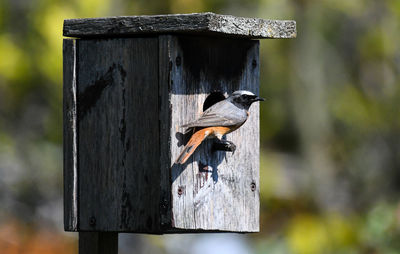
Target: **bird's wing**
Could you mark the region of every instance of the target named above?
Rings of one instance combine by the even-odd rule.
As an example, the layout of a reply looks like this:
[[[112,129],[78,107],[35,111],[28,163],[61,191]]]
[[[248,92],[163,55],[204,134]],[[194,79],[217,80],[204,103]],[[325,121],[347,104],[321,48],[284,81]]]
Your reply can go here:
[[[191,128],[192,127],[197,127],[220,126],[231,126],[239,124],[243,122],[248,118],[246,112],[238,108],[230,102],[226,100],[217,103],[212,106],[205,111],[201,116],[201,117],[192,122],[186,124],[181,127]]]
[[[184,125],[181,126],[184,127],[189,127],[187,128],[194,127],[198,127],[217,126],[231,126],[236,124],[234,120],[233,122],[231,119],[226,118],[226,117],[215,114],[210,114],[201,117],[198,119],[194,121]]]

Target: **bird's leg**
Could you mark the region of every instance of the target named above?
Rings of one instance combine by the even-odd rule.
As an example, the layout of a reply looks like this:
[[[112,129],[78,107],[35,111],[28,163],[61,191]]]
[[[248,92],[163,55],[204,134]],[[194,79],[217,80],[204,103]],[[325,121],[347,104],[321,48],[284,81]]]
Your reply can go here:
[[[232,142],[227,140],[217,140],[217,138],[213,144],[213,150],[216,151],[228,151],[234,153],[236,149],[236,145]]]

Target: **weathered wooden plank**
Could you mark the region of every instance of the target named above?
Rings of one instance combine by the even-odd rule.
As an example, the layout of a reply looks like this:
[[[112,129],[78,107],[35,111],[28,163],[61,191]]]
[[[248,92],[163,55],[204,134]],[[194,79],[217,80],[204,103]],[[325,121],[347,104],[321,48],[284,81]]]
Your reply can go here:
[[[159,102],[160,144],[160,184],[161,188],[160,197],[160,221],[162,229],[167,229],[171,227],[172,222],[171,205],[171,191],[170,168],[171,154],[170,150],[171,140],[170,132],[171,126],[171,113],[170,84],[171,80],[170,75],[172,67],[172,63],[170,49],[171,35],[160,35],[159,37]]]
[[[72,19],[65,20],[63,34],[65,36],[82,38],[91,37],[116,37],[160,33],[182,33],[221,36],[252,38],[292,38],[296,37],[296,22],[291,20],[268,20],[256,18],[252,18],[236,17],[228,15],[222,15],[208,12],[206,13],[180,14],[170,15],[136,16],[127,16],[100,18]]]
[[[63,149],[64,153],[63,160],[64,188],[64,229],[67,231],[76,231],[78,226],[78,190],[77,145],[77,125],[76,108],[77,104],[76,99],[76,41],[71,39],[64,39],[63,44],[63,117],[64,121],[63,126]]]
[[[82,254],[118,254],[118,233],[114,233],[88,232],[79,232],[79,253]]]
[[[259,42],[250,40],[221,39],[187,36],[171,36],[169,43],[169,54],[172,61],[170,76],[171,125],[170,134],[171,165],[172,227],[171,232],[182,230],[232,231],[237,232],[259,232],[259,107],[258,103],[251,107],[249,119],[241,128],[226,136],[227,140],[233,141],[237,146],[235,154],[220,151],[212,152],[213,139],[203,142],[185,165],[177,165],[173,162],[181,152],[182,146],[182,134],[183,130],[180,126],[197,118],[203,110],[203,104],[207,96],[214,91],[221,91],[225,96],[236,90],[247,90],[259,94]]]
[[[78,40],[78,67],[79,75],[78,79],[79,159],[79,183],[80,197],[79,201],[80,231],[158,232],[159,228],[159,204],[160,188],[159,184],[160,174],[159,150],[158,59],[158,38],[153,36],[148,38],[135,38],[100,40]]]

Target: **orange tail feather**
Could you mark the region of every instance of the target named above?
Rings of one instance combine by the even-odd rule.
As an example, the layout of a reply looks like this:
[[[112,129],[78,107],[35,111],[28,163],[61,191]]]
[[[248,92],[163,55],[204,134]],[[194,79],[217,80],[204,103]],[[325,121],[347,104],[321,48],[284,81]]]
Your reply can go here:
[[[194,152],[196,149],[202,142],[205,138],[211,134],[211,131],[206,128],[207,129],[202,129],[194,133],[177,159],[175,163],[180,164],[184,164],[188,159]]]

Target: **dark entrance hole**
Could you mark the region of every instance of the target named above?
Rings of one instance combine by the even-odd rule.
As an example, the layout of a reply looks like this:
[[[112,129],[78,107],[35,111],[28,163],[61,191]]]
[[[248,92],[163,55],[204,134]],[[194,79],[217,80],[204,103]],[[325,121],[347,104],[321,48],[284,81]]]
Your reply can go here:
[[[210,96],[209,94],[204,102],[203,107],[203,112],[207,110],[210,107],[218,102],[223,100],[226,99],[226,98],[222,92],[218,91],[213,91],[215,92],[210,93]]]

